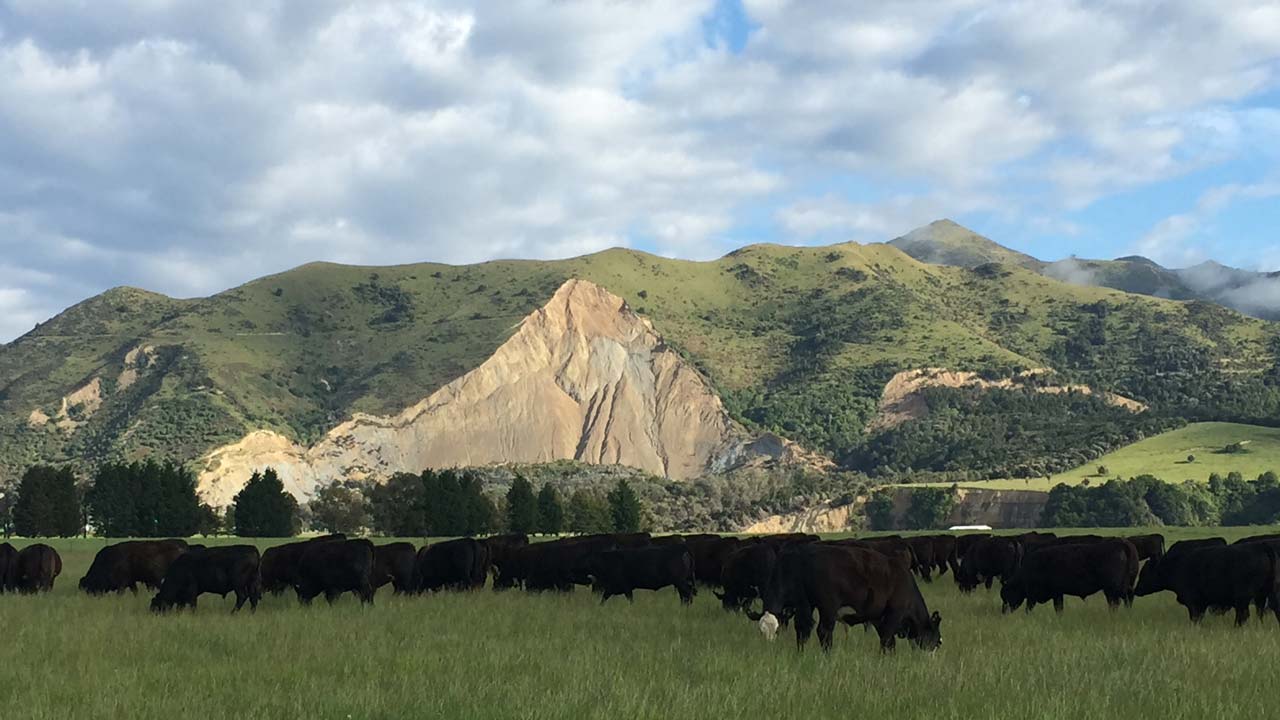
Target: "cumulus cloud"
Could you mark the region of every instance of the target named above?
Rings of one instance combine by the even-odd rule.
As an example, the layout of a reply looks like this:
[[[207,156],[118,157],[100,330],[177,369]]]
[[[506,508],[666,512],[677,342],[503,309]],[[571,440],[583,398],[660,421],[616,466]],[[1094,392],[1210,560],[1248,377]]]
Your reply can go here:
[[[886,239],[937,217],[981,210],[1033,226],[1106,194],[1167,177],[1247,151],[1261,134],[1279,135],[1275,114],[1239,102],[1274,87],[1280,20],[1273,4],[1258,0],[1092,3],[1064,0],[1038,2],[743,0],[753,30],[740,48],[707,36],[714,0],[622,2],[351,0],[292,2],[160,0],[10,0],[0,6],[0,251],[9,271],[0,280],[5,340],[84,295],[122,283],[183,295],[203,294],[313,259],[373,263],[565,256],[624,244],[699,259],[731,249],[740,218],[757,207],[777,208],[774,231],[784,240]],[[835,179],[874,189],[857,197],[831,191]]]

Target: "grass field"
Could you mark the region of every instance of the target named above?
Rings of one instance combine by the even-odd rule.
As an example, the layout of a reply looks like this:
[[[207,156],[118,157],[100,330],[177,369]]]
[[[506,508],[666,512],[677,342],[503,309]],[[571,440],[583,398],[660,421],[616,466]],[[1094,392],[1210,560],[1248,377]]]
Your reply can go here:
[[[231,602],[205,595],[197,612],[158,617],[147,612],[148,594],[91,599],[78,593],[75,585],[103,540],[55,541],[67,565],[53,594],[43,597],[0,596],[0,714],[5,718],[423,718],[858,718],[1260,718],[1275,706],[1274,669],[1280,661],[1280,629],[1273,620],[1238,630],[1220,616],[1194,628],[1170,596],[1141,599],[1132,611],[1108,612],[1100,598],[1069,602],[1062,618],[1043,608],[1002,618],[995,593],[962,597],[948,577],[923,589],[931,608],[942,612],[944,645],[934,657],[901,646],[895,655],[881,656],[873,635],[838,630],[834,653],[825,658],[815,645],[798,655],[789,634],[770,645],[742,617],[726,615],[707,591],[688,609],[680,608],[674,592],[638,593],[634,607],[618,599],[603,608],[587,591],[565,596],[481,593],[404,599],[382,594],[369,610],[350,599],[301,609],[291,597],[267,599],[256,614],[229,615]],[[1229,529],[1232,538],[1260,530]]]
[[[1009,479],[961,484],[967,487],[998,489],[1047,490],[1059,483],[1078,485],[1086,479],[1095,484],[1116,477],[1127,479],[1148,473],[1168,482],[1180,482],[1190,479],[1203,482],[1214,472],[1224,476],[1232,472],[1239,472],[1248,480],[1268,471],[1280,472],[1280,429],[1232,423],[1197,423],[1149,438],[1106,455],[1084,466],[1055,476],[1051,479]],[[1219,452],[1229,444],[1244,442],[1246,453],[1227,454]],[[1104,478],[1097,474],[1098,467],[1106,467],[1109,472]],[[1186,462],[1189,456],[1195,456],[1195,463]]]

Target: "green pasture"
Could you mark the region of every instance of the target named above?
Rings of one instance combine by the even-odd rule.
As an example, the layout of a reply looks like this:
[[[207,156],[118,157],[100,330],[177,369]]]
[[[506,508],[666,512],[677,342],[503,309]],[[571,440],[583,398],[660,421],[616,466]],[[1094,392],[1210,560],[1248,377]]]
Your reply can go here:
[[[1127,446],[1076,469],[1045,479],[1007,479],[979,482],[962,483],[963,486],[996,489],[1044,490],[1061,483],[1077,485],[1085,481],[1096,484],[1117,477],[1127,479],[1148,473],[1167,482],[1181,482],[1186,480],[1207,481],[1211,474],[1216,473],[1224,477],[1233,472],[1239,472],[1247,479],[1253,479],[1268,471],[1280,472],[1280,428],[1230,423],[1195,423]],[[1242,443],[1243,453],[1224,453],[1226,446]],[[1099,475],[1098,470],[1104,466],[1107,470],[1107,475]]]
[[[840,630],[830,657],[813,645],[797,654],[789,633],[770,645],[743,617],[725,614],[708,591],[690,609],[681,608],[674,592],[638,593],[634,606],[618,598],[603,606],[587,591],[562,596],[483,592],[398,599],[385,590],[370,609],[351,599],[302,609],[292,597],[267,598],[256,614],[230,615],[232,601],[205,595],[197,612],[154,617],[147,609],[149,594],[88,598],[75,585],[104,540],[54,540],[67,566],[52,595],[34,597],[0,596],[0,705],[7,720],[87,718],[237,718],[857,718],[1202,718],[1265,717],[1276,707],[1275,669],[1280,661],[1280,628],[1273,619],[1236,630],[1228,617],[1214,617],[1194,628],[1170,596],[1140,599],[1134,609],[1110,613],[1100,598],[1070,602],[1060,618],[1049,607],[1002,617],[994,592],[961,596],[948,577],[923,588],[930,607],[943,613],[944,646],[932,657],[902,644],[894,655],[881,656],[874,635]],[[1204,529],[1171,531],[1170,538],[1218,533]],[[1222,530],[1232,539],[1261,529]]]

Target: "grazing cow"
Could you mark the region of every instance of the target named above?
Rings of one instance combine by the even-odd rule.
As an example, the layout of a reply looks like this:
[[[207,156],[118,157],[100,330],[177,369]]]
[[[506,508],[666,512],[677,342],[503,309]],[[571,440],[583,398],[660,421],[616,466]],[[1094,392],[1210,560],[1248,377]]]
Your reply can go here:
[[[743,540],[734,537],[702,536],[697,538],[686,539],[686,544],[693,556],[697,581],[701,585],[708,587],[722,586],[722,573],[725,563],[731,554],[745,544]]]
[[[1134,597],[1134,583],[1138,575],[1139,563],[1136,548],[1125,539],[1115,539],[1108,542],[1045,547],[1026,554],[1017,573],[1002,586],[1001,593],[1004,611],[1014,611],[1025,602],[1029,613],[1036,604],[1052,601],[1056,612],[1063,612],[1065,596],[1087,597],[1098,592],[1104,593],[1110,608],[1115,610],[1122,602],[1131,605]]]
[[[1267,534],[1247,537],[1237,540],[1235,544],[1247,544],[1264,543],[1272,545],[1274,547],[1280,548],[1280,534]]]
[[[396,595],[414,592],[414,572],[416,561],[417,549],[412,543],[399,542],[374,547],[374,564],[371,581],[375,590],[391,583]]]
[[[352,592],[365,604],[373,604],[375,589],[372,581],[374,566],[374,546],[370,541],[363,539],[310,544],[304,551],[298,562],[299,583],[297,587],[298,599],[305,604],[309,604],[316,597],[322,594],[331,605],[345,592]]]
[[[1237,626],[1248,621],[1250,602],[1255,603],[1260,620],[1269,607],[1280,622],[1280,552],[1268,542],[1245,543],[1232,545],[1208,543],[1189,545],[1176,543],[1163,558],[1144,567],[1137,589],[1137,595],[1145,596],[1168,590],[1174,592],[1178,602],[1187,609],[1192,622],[1199,623],[1206,611],[1223,612],[1235,610]]]
[[[121,593],[127,590],[137,593],[139,583],[153,590],[158,590],[170,565],[181,555],[187,551],[188,543],[179,539],[153,541],[130,541],[104,547],[96,555],[89,569],[79,583],[80,589],[90,595],[101,595],[112,592]]]
[[[1013,537],[1023,546],[1024,552],[1030,552],[1043,545],[1052,543],[1058,539],[1056,535],[1052,533],[1042,533],[1033,531],[1015,536]]]
[[[277,596],[289,588],[298,588],[301,580],[298,570],[300,560],[303,554],[311,545],[346,540],[346,536],[342,534],[333,534],[302,541],[284,544],[269,548],[261,555],[261,575],[263,590]]]
[[[972,546],[985,539],[992,537],[991,533],[973,533],[956,536],[956,541],[957,559],[962,560],[967,554]]]
[[[256,547],[249,545],[235,545],[187,551],[171,564],[158,592],[151,602],[152,612],[165,612],[176,607],[196,609],[198,596],[205,593],[217,594],[225,598],[228,593],[234,593],[237,598],[233,613],[239,611],[247,600],[254,611],[262,595],[260,573],[260,554]]]
[[[745,545],[732,552],[725,561],[721,576],[721,583],[724,593],[712,591],[720,601],[725,611],[738,611],[746,609],[754,599],[761,597],[774,573],[779,549],[771,543],[754,543]]]
[[[960,564],[959,569],[954,575],[960,590],[965,593],[973,592],[981,582],[990,591],[995,579],[999,578],[1002,584],[1009,581],[1020,566],[1023,555],[1022,545],[1013,538],[995,536],[984,538],[970,545]]]
[[[469,538],[461,538],[424,547],[418,553],[415,566],[415,584],[418,592],[435,591],[444,589],[459,590],[471,590],[483,587],[489,574],[490,564],[488,548],[482,542]]]
[[[593,590],[601,595],[602,604],[615,595],[621,595],[633,602],[633,593],[635,589],[658,590],[668,587],[675,587],[683,605],[692,604],[696,593],[693,557],[686,546],[675,545],[597,552],[588,560]]]
[[[15,565],[18,552],[13,545],[7,543],[0,543],[0,594],[10,590],[14,589],[11,585],[10,573]]]
[[[1145,535],[1138,535],[1125,538],[1134,545],[1138,552],[1140,560],[1148,560],[1157,559],[1164,555],[1165,549],[1165,539],[1163,535],[1159,534],[1147,534]]]
[[[748,614],[754,620],[764,620],[769,614],[777,618],[794,614],[797,646],[802,649],[814,629],[813,611],[818,610],[817,631],[823,650],[830,650],[836,622],[852,625],[867,624],[878,630],[882,651],[892,651],[899,637],[910,639],[919,648],[931,651],[941,646],[939,613],[930,613],[911,573],[883,554],[869,549],[811,544],[786,548],[779,556],[776,570],[765,593],[763,615]],[[853,614],[839,615],[843,609],[850,609]]]
[[[56,550],[45,544],[34,544],[24,548],[15,556],[9,571],[9,585],[12,590],[24,594],[31,594],[39,592],[48,592],[52,590],[56,579],[62,571],[62,561]]]
[[[489,552],[491,566],[495,574],[500,573],[502,567],[515,552],[529,545],[529,539],[526,533],[510,533],[512,534],[497,535],[486,538],[480,541],[485,545]],[[496,585],[494,589],[499,589]]]
[[[954,573],[958,568],[958,552],[957,537],[950,535],[936,535],[932,537],[934,566],[940,577],[945,575],[949,569]]]

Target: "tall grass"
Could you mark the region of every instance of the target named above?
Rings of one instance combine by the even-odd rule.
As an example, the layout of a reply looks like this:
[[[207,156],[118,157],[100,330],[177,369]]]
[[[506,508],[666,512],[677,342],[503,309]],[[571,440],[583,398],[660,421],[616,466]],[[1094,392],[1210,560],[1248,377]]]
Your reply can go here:
[[[267,599],[256,614],[230,615],[232,601],[205,595],[197,612],[155,616],[147,611],[148,594],[87,598],[75,590],[101,540],[57,542],[67,568],[49,597],[0,596],[0,718],[424,718],[792,718],[1185,718],[1266,717],[1276,709],[1275,670],[1280,662],[1280,628],[1273,619],[1236,630],[1228,617],[1212,617],[1196,628],[1169,596],[1141,599],[1132,611],[1109,612],[1100,598],[1069,602],[1063,617],[1048,608],[1001,617],[996,594],[959,595],[948,577],[923,588],[931,608],[943,612],[944,646],[933,657],[902,646],[894,655],[881,656],[874,634],[840,630],[830,657],[813,645],[797,654],[790,633],[768,644],[747,620],[723,612],[708,592],[686,610],[671,591],[638,594],[634,606],[618,598],[603,606],[587,591],[564,596],[489,592],[409,598],[381,594],[371,609],[345,597],[334,606],[299,607],[291,596]]]

